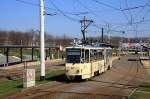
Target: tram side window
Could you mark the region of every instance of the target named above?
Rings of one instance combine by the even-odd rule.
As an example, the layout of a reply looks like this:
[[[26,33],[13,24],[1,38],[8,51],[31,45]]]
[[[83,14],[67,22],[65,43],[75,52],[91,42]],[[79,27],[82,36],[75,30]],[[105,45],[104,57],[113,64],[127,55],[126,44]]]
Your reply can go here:
[[[85,62],[88,63],[89,61],[89,50],[85,50]]]
[[[109,49],[107,50],[106,51],[106,62],[108,62],[111,56],[111,50]]]
[[[109,61],[109,57],[110,55],[109,50],[107,50],[107,63]]]
[[[94,60],[97,60],[98,58],[97,50],[94,50]]]
[[[85,59],[84,61],[84,49],[80,50],[82,51],[81,54],[81,63],[84,63]]]
[[[91,50],[90,53],[90,61],[97,60],[98,58],[98,54],[97,50]]]
[[[112,55],[112,50],[110,48],[108,51],[108,56],[111,57]]]
[[[97,60],[105,59],[104,58],[104,51],[100,50],[91,50],[90,53],[90,61]]]
[[[92,49],[90,52],[90,61],[93,61],[94,59],[94,51]]]
[[[112,50],[110,48],[110,57],[112,57]]]
[[[103,53],[106,64],[107,62],[107,55],[108,57],[107,53],[107,49],[104,49]]]
[[[98,52],[98,59],[103,59],[103,53],[102,52]]]

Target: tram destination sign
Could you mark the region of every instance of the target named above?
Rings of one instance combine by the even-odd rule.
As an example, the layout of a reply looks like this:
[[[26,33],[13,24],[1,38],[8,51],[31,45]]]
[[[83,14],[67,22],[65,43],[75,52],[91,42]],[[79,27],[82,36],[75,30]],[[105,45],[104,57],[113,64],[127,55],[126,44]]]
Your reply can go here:
[[[80,51],[82,50],[78,49],[67,49],[66,53],[68,54],[66,55],[80,55]]]

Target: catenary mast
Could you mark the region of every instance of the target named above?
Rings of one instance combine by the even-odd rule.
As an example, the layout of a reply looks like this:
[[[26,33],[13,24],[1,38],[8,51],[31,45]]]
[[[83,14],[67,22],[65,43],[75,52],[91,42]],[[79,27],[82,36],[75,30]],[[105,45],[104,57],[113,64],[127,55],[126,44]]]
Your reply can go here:
[[[45,76],[45,46],[44,33],[44,0],[40,0],[40,63],[41,71],[40,80],[44,80]]]

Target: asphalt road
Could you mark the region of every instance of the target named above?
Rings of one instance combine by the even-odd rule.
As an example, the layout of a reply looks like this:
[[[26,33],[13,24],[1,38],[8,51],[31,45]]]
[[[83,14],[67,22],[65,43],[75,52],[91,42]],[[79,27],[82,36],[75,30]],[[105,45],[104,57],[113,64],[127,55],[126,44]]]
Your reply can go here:
[[[97,76],[93,78],[89,81],[85,81],[71,82],[70,83],[66,81],[62,78],[56,79],[56,81],[53,81],[44,85],[38,86],[34,88],[27,90],[23,91],[17,95],[11,96],[17,99],[22,99],[20,98],[28,99],[32,98],[33,99],[125,99],[133,93],[138,87],[142,82],[146,82],[150,81],[150,78],[145,69],[141,64],[139,60],[138,61],[138,56],[122,56],[120,60],[116,60],[113,62],[113,66],[111,69],[104,73],[99,76]]]

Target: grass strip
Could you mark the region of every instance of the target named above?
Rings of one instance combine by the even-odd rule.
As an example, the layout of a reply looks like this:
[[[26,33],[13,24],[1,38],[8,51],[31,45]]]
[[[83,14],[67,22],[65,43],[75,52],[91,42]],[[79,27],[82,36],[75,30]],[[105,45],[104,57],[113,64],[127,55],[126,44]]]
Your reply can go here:
[[[13,80],[3,79],[0,80],[0,99],[2,99],[2,97],[6,97],[7,96],[12,95],[19,92],[23,89],[23,79],[21,78],[17,78]],[[36,85],[42,84],[46,83],[50,81],[56,81],[61,79],[59,78],[63,79],[65,72],[64,70],[48,70],[50,71],[46,71],[45,81],[44,79],[44,81],[40,81],[39,76],[40,76],[39,73],[37,74],[36,79]]]

